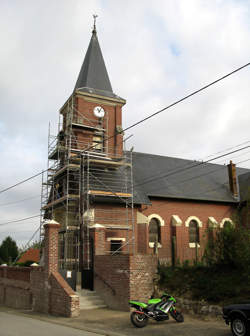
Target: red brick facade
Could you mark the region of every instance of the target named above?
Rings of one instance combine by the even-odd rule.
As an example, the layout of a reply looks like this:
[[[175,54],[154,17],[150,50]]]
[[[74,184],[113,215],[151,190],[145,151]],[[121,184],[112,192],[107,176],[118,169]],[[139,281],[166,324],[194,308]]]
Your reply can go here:
[[[122,131],[122,107],[125,103],[125,101],[106,97],[94,98],[90,95],[85,93],[78,93],[73,97],[74,101],[74,113],[72,122],[82,124],[84,119],[85,126],[89,126],[89,130],[85,129],[84,132],[80,129],[74,129],[74,141],[72,144],[72,148],[85,149],[92,146],[94,141],[94,135],[92,128],[101,122],[104,130],[104,135],[107,140],[104,145],[107,152],[116,156],[118,155],[122,155],[123,147],[123,135],[118,133]],[[96,106],[102,107],[105,112],[105,116],[101,119],[94,115],[93,111]],[[66,129],[66,121],[67,107],[66,105],[61,109],[61,113],[64,115],[63,128]]]
[[[160,261],[170,263],[172,262],[172,236],[176,237],[176,258],[181,262],[188,260],[194,260],[198,252],[198,259],[203,255],[204,250],[207,240],[209,224],[209,218],[212,217],[216,220],[218,229],[220,227],[220,223],[226,218],[230,218],[235,210],[233,206],[229,204],[195,201],[163,199],[151,199],[152,205],[150,206],[144,207],[139,211],[147,217],[158,215],[163,221],[162,226],[160,226],[161,236],[160,246],[158,248],[158,256]],[[153,248],[149,246],[148,223],[137,224],[137,250],[142,253],[153,254]],[[192,218],[200,222],[199,233],[199,246],[197,252],[194,246],[190,248],[189,239],[189,233],[188,220]],[[178,225],[174,224],[173,215],[178,216],[181,221]]]

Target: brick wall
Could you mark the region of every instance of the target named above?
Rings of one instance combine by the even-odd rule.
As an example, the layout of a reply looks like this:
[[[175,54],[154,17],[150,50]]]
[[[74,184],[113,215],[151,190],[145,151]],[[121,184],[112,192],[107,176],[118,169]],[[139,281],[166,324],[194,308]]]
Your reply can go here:
[[[137,250],[139,254],[146,254],[148,250],[148,225],[146,224],[141,224],[137,225]]]
[[[32,303],[32,297],[30,287],[30,275],[31,269],[27,267],[20,268],[16,267],[12,267],[0,266],[0,304],[3,304],[9,307],[24,309],[31,309]]]
[[[32,270],[31,275],[31,289],[33,298],[32,303],[32,309],[35,311],[45,313],[49,313],[49,285],[48,276],[43,267],[36,267]]]
[[[45,228],[45,267],[32,267],[28,268],[22,267],[0,267],[0,303],[14,308],[31,309],[35,311],[68,317],[78,316],[80,311],[79,302],[79,298],[57,271],[58,265],[58,234],[59,224],[52,221],[44,226]]]
[[[94,254],[99,255],[110,254],[111,246],[111,240],[121,238],[123,247],[119,250],[123,253],[128,254],[133,254],[133,246],[134,242],[132,239],[132,210],[127,210],[124,205],[110,204],[103,204],[99,203],[95,205],[94,212],[95,222],[100,226],[90,228],[91,233],[94,243]],[[133,215],[136,222],[136,210],[134,209],[134,214]],[[126,211],[129,211],[129,217],[128,219]]]
[[[128,311],[129,309],[128,301],[131,299],[148,300],[153,292],[153,279],[157,269],[157,258],[149,255],[137,255],[133,256],[125,255],[116,255],[112,256],[95,256],[94,279],[94,286],[95,290],[104,300],[109,307],[115,309]]]

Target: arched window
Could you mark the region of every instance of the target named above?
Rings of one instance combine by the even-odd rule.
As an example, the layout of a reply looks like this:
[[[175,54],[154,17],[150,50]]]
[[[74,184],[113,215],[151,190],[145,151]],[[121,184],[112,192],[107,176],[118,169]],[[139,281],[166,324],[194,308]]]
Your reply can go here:
[[[225,218],[221,221],[220,226],[220,228],[233,228],[235,226],[233,221],[229,218]]]
[[[232,228],[232,222],[228,220],[226,220],[223,225],[223,228],[228,229]]]
[[[159,243],[161,242],[161,238],[160,223],[158,219],[154,218],[153,217],[150,221],[149,226],[149,242],[152,243],[158,242]]]
[[[199,243],[199,226],[197,222],[198,221],[192,220],[189,223],[189,242],[192,243]]]

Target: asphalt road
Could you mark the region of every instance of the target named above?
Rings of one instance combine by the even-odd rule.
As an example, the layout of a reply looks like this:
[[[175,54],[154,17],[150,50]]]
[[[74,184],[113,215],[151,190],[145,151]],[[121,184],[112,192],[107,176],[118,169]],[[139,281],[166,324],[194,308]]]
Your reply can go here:
[[[89,310],[81,310],[79,317],[69,318],[58,317],[29,311],[22,311],[0,306],[0,336],[81,336],[95,336],[99,335],[118,336],[150,336],[154,335],[159,336],[232,336],[230,327],[225,324],[221,317],[216,320],[204,321],[190,315],[184,314],[185,319],[184,323],[177,323],[171,318],[167,321],[160,322],[150,321],[146,327],[142,328],[135,328],[130,321],[130,312],[117,311],[106,308]]]
[[[3,336],[98,336],[99,334],[72,328],[51,323],[42,321],[35,319],[8,313],[0,312],[0,335]]]

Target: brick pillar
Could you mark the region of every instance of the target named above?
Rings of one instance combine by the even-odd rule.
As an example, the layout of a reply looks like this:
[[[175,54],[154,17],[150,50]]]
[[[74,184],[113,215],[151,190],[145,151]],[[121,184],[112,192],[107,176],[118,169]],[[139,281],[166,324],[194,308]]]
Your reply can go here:
[[[93,240],[94,248],[94,254],[97,255],[105,255],[106,253],[106,245],[105,236],[106,228],[100,225],[97,226],[97,225],[92,228],[91,227],[91,232]]]
[[[45,271],[48,276],[51,272],[55,272],[58,271],[58,231],[60,227],[60,224],[53,220],[51,220],[44,225],[45,233],[45,242],[44,255]]]
[[[182,221],[179,217],[178,215],[173,215],[171,219],[171,239],[172,259],[172,263],[173,267],[178,261],[182,261],[183,257],[183,238]]]

